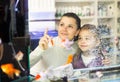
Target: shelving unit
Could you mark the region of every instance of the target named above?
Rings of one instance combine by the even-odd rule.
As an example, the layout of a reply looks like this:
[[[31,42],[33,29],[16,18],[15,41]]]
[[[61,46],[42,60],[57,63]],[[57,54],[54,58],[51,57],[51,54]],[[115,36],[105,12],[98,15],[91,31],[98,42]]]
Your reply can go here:
[[[96,27],[100,29],[101,35],[101,40],[103,44],[103,47],[104,55],[111,57],[112,63],[111,65],[116,65],[120,64],[119,59],[120,61],[120,0],[55,0],[56,14],[56,19],[59,20],[59,19],[64,13],[69,12],[73,12],[77,14],[81,19],[81,23],[82,25],[88,23],[96,25]]]
[[[117,29],[118,27],[117,31],[118,29],[118,35],[120,35],[120,0],[118,0],[117,5]]]
[[[115,5],[117,4],[116,0],[55,0],[56,2],[55,1],[56,13],[56,18],[58,19],[64,14],[62,13],[70,12],[71,12],[71,11],[76,13],[82,20],[82,25],[85,23],[91,23],[96,25],[97,26],[99,22],[97,21],[101,19],[103,20],[104,19],[114,19],[117,12],[114,11],[114,9],[117,9]]]
[[[56,16],[58,20],[60,16],[61,17],[63,14],[64,13],[72,11],[73,12],[77,13],[77,14],[82,20],[82,24],[87,23],[85,22],[94,23],[96,18],[95,15],[96,17],[95,1],[93,0],[56,0]]]

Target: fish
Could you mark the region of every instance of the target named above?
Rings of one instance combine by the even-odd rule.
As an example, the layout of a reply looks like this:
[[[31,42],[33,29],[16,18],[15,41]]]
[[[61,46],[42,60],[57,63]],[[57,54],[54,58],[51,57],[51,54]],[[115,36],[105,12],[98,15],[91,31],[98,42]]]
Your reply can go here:
[[[21,72],[20,70],[14,68],[13,64],[9,63],[5,64],[2,64],[0,67],[4,73],[8,75],[8,77],[14,79],[14,75],[19,76]]]

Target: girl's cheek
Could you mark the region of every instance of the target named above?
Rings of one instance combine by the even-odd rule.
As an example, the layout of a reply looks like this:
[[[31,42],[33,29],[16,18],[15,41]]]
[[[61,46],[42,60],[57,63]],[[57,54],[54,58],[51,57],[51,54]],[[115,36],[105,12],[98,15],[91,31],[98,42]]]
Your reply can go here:
[[[80,43],[82,42],[78,41],[78,45],[82,44]]]

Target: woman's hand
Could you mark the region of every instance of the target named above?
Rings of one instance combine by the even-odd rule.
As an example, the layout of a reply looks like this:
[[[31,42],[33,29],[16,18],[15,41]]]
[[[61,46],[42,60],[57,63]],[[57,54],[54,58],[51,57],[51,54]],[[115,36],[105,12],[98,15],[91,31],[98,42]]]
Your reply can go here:
[[[48,30],[47,28],[44,33],[44,36],[40,39],[39,44],[40,48],[44,50],[46,50],[48,48],[48,44],[51,39],[49,35],[47,34]]]

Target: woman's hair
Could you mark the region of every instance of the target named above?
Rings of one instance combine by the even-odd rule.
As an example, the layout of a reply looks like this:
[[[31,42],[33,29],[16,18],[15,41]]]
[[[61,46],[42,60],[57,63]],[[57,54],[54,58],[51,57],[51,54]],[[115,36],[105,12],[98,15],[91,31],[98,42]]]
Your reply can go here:
[[[64,16],[71,17],[75,19],[76,20],[77,28],[78,29],[80,29],[81,25],[81,20],[75,13],[69,12],[64,14],[63,15],[61,18]]]
[[[93,33],[96,38],[99,39],[100,39],[100,35],[98,30],[95,25],[91,24],[85,24],[81,27],[80,31],[84,30],[88,30]]]

